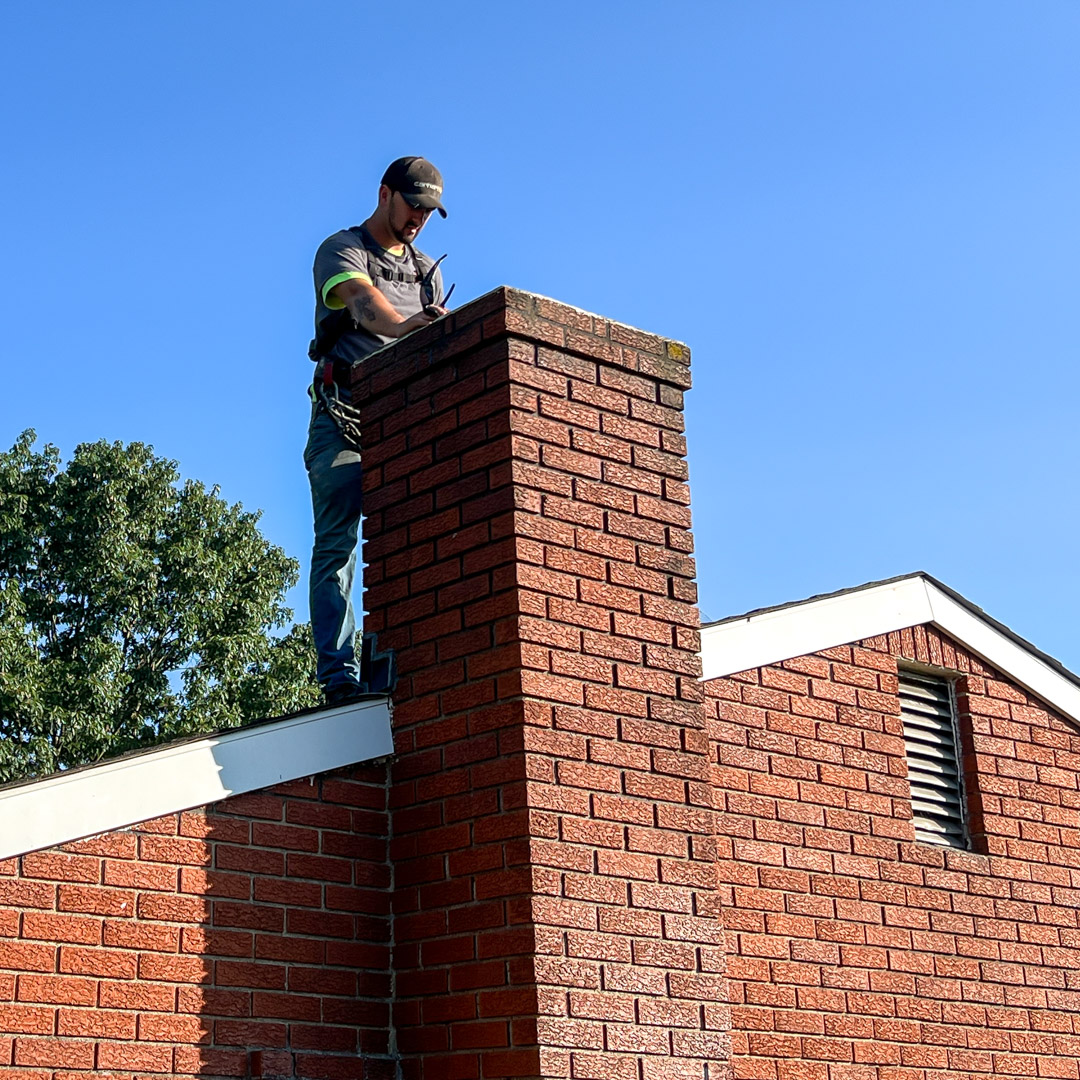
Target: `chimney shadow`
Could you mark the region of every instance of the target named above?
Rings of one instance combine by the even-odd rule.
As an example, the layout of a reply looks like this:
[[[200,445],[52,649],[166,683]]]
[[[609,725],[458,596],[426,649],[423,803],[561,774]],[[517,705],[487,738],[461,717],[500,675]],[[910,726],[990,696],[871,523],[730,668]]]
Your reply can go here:
[[[0,1063],[33,1080],[102,1073],[240,1078],[309,1078],[313,1080],[392,1080],[398,1071],[390,1033],[390,882],[387,821],[388,759],[384,758],[220,800],[209,805],[0,861]]]
[[[202,903],[201,923],[184,929],[181,951],[189,949],[200,965],[200,980],[178,990],[177,1008],[199,1018],[198,1041],[189,1045],[174,1071],[203,1076],[337,1080],[392,1080],[397,1071],[390,1038],[390,872],[387,847],[387,761],[381,760],[226,799],[202,811],[179,815],[180,833],[201,839],[206,856],[203,865],[180,868],[180,894]]]

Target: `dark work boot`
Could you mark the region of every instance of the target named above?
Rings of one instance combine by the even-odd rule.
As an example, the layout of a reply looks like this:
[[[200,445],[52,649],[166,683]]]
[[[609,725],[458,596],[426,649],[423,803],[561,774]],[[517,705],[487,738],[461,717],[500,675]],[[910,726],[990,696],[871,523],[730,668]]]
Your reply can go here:
[[[347,682],[336,685],[324,691],[325,697],[325,707],[330,708],[348,704],[367,696],[360,685],[356,683]]]

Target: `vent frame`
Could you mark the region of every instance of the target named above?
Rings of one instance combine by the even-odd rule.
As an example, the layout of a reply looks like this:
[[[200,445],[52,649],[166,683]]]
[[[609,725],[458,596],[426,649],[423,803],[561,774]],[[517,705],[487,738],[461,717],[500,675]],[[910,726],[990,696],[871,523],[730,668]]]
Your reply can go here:
[[[961,672],[911,663],[899,663],[897,668],[901,714],[915,842],[955,850],[972,850],[962,744],[957,703],[957,683],[965,675]],[[926,715],[932,708],[925,709],[922,715],[905,706],[905,680],[909,688],[936,691],[936,701],[929,702],[947,710],[948,724],[944,723],[941,711],[934,717]],[[935,739],[940,742],[947,733],[949,738],[946,746],[940,748],[940,752],[950,751],[941,771],[936,774],[931,764]],[[940,800],[933,797],[935,788],[945,792],[942,802],[947,812],[950,803],[955,806],[955,813],[935,812],[932,804]],[[912,753],[912,743],[922,746],[923,753]],[[923,723],[909,723],[909,716],[918,717]],[[916,804],[926,808],[921,813]],[[920,760],[927,764],[918,768]]]

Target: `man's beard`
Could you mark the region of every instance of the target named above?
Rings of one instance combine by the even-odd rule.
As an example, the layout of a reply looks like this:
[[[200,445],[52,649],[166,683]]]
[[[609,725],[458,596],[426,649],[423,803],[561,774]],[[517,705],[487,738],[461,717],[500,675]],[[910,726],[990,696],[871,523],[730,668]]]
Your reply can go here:
[[[405,229],[409,228],[413,229],[413,240],[419,231],[415,226],[407,225],[400,228],[396,227],[391,219],[389,223],[391,233],[400,244],[408,244],[412,242],[405,237]]]

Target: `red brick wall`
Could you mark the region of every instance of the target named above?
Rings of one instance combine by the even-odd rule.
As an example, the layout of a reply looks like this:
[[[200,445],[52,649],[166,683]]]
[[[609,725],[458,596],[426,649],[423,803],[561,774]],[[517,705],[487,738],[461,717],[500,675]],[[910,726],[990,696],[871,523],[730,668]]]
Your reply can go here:
[[[231,1077],[284,1075],[341,1080],[388,1080],[394,1076],[389,1043],[389,870],[386,847],[386,768],[380,765],[298,781],[98,837],[0,862],[0,1077],[36,1080],[83,1074],[170,1074]]]
[[[352,389],[364,416],[366,627],[398,655],[394,764],[317,777],[0,864],[0,1079],[53,1080],[77,1073],[380,1080],[404,1080],[957,1080],[977,1076],[1080,1078],[1080,733],[936,631],[917,628],[702,684],[681,402],[690,377],[684,347],[540,298],[501,288],[369,360]],[[898,695],[897,660],[956,671],[973,851],[914,843]]]
[[[397,992],[394,1014],[406,1077],[433,1080],[535,1076],[609,1080],[700,1080],[725,1076],[728,1024],[716,912],[710,789],[697,651],[699,644],[681,406],[689,371],[684,347],[540,298],[502,288],[364,363],[352,390],[364,416],[366,627],[398,655],[392,804]]]
[[[977,1075],[1078,1078],[1080,1069],[1080,733],[1017,687],[932,629],[916,628],[710,682],[707,687],[721,843],[719,865],[729,961],[736,1076],[750,1080],[956,1080]],[[897,659],[959,671],[958,703],[975,851],[960,851],[914,843],[897,689]]]
[[[369,360],[352,388],[364,415],[366,627],[398,655],[393,766],[296,783],[0,865],[0,1074],[44,1080],[79,1072],[397,1080],[398,1057],[404,1080],[955,1080],[980,1075],[1080,1078],[1080,734],[939,633],[916,629],[702,684],[682,416],[689,362],[684,347],[540,298],[501,288]],[[957,671],[974,851],[955,851],[914,843],[897,688],[897,659]]]
[[[728,1021],[713,864],[715,850],[681,409],[689,378],[686,348],[539,298],[502,288],[365,362],[353,391],[364,417],[366,624],[398,658],[392,786],[378,769],[296,783],[5,863],[0,870],[0,1032],[0,1073],[36,1078],[83,1072],[383,1080],[396,1075],[398,1054],[406,1080],[481,1080],[537,1076],[583,1080],[702,1080],[728,1077]]]

